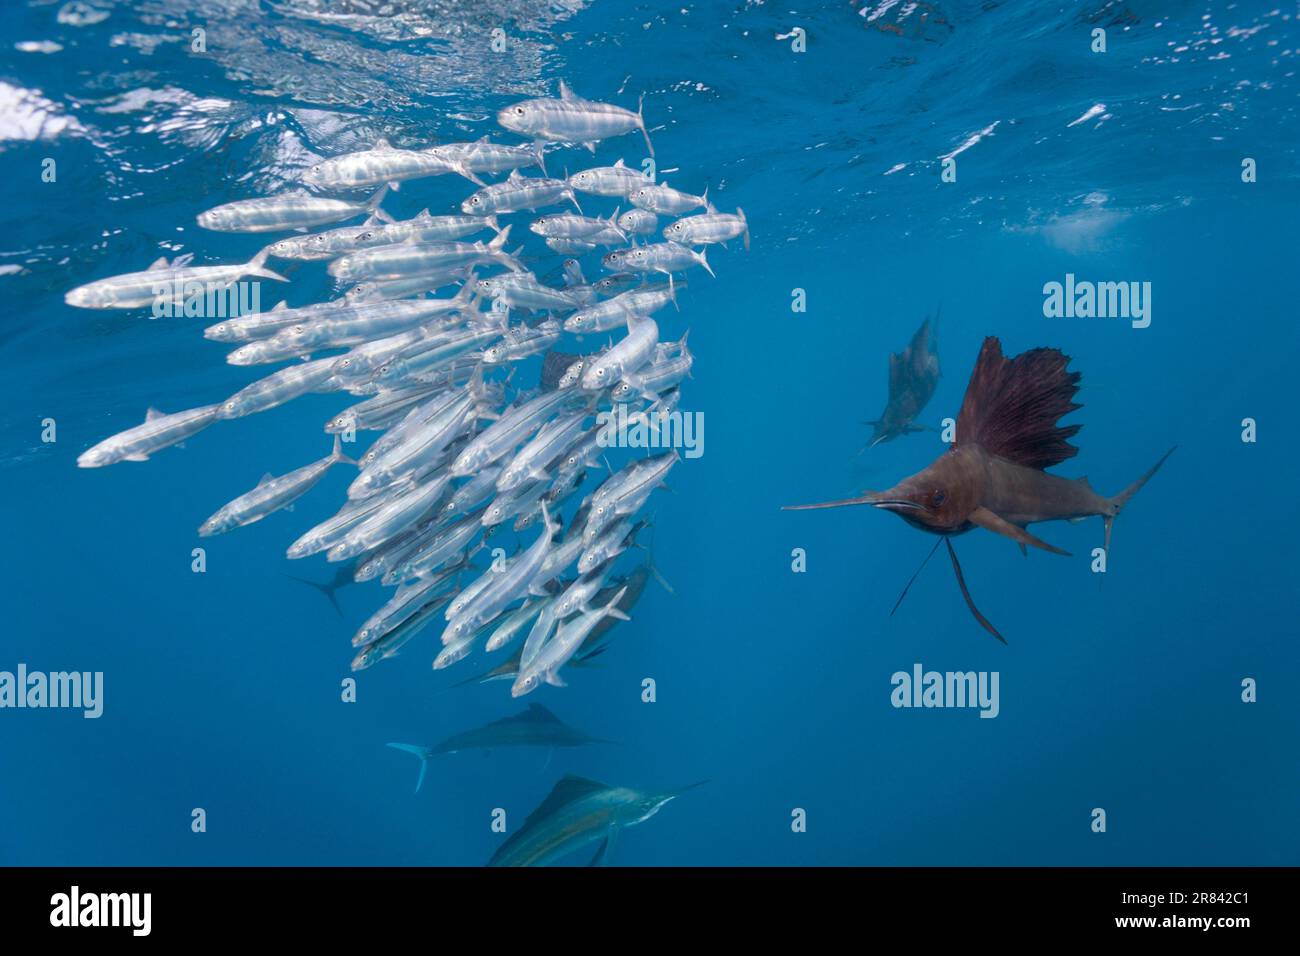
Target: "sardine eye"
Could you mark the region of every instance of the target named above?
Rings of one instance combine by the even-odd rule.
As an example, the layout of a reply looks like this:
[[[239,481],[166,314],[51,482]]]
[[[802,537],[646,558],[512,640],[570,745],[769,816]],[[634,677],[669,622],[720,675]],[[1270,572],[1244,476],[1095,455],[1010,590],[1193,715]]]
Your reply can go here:
[[[517,115],[522,116],[526,113],[524,109],[521,105],[520,107],[516,107],[515,111]]]

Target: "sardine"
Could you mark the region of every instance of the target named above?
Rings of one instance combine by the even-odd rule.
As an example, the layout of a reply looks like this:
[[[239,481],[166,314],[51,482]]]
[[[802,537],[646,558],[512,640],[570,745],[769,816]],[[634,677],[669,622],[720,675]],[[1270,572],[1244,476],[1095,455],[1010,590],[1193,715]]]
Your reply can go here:
[[[569,176],[568,182],[575,190],[601,196],[626,198],[633,192],[645,186],[652,181],[639,171],[626,167],[623,160],[619,159],[612,167],[598,167],[584,170]]]
[[[77,460],[78,468],[102,467],[121,461],[144,461],[158,451],[183,441],[218,419],[221,405],[210,405],[166,415],[150,407],[144,423],[107,438],[81,454]]]
[[[629,316],[627,320],[628,334],[612,347],[589,363],[583,372],[580,384],[583,389],[595,390],[614,385],[628,373],[638,369],[649,361],[658,343],[658,326],[652,318],[641,316]]]
[[[535,690],[542,681],[557,686],[565,686],[558,674],[559,670],[576,652],[596,625],[608,617],[626,621],[631,619],[616,607],[624,592],[620,590],[610,602],[597,610],[585,612],[578,617],[561,625],[555,637],[551,639],[527,668],[521,669],[511,689],[511,697],[520,697]]]
[[[294,193],[237,201],[218,206],[199,214],[197,221],[199,226],[213,231],[251,233],[285,231],[336,222],[364,214],[390,219],[379,207],[388,189],[386,185],[380,188],[364,203],[314,196],[304,193]]]
[[[540,208],[568,200],[581,210],[573,190],[566,180],[521,176],[516,169],[505,181],[481,188],[461,203],[461,212],[470,215],[486,216],[523,210],[535,211]]]
[[[654,153],[639,104],[636,113],[614,105],[578,98],[561,80],[558,98],[540,98],[523,101],[500,110],[497,115],[498,123],[507,129],[536,140],[582,144],[594,154],[596,142],[640,129],[643,133],[649,154],[653,157]]]
[[[743,237],[744,247],[749,249],[749,231],[743,209],[738,208],[735,215],[719,213],[710,205],[706,213],[679,219],[663,229],[663,235],[666,240],[686,245],[694,245],[726,242],[737,237]]]
[[[64,300],[68,305],[81,308],[139,308],[158,302],[181,304],[193,289],[226,288],[246,275],[288,282],[286,277],[263,267],[270,251],[264,248],[247,263],[232,265],[206,266],[188,266],[193,254],[179,257],[169,265],[165,257],[160,257],[145,271],[125,274],[95,281],[75,288],[65,293]]]
[[[329,456],[278,477],[266,474],[256,487],[226,504],[203,523],[198,530],[200,538],[214,535],[253,523],[291,504],[317,484],[333,464],[342,463],[356,464],[342,453],[340,437],[336,435],[332,452]]]
[[[445,159],[425,151],[415,151],[395,148],[385,139],[381,138],[369,149],[326,159],[308,168],[301,176],[302,182],[319,189],[344,189],[371,186],[443,174],[459,170]]]
[[[709,208],[706,190],[702,196],[696,196],[674,189],[665,183],[644,185],[629,194],[628,199],[638,208],[658,214],[677,216],[696,208]]]
[[[519,272],[523,268],[509,255],[502,252],[510,230],[508,226],[487,244],[481,242],[469,243],[454,241],[405,242],[349,253],[331,262],[327,270],[335,278],[346,281],[396,279],[483,263],[499,263]]]

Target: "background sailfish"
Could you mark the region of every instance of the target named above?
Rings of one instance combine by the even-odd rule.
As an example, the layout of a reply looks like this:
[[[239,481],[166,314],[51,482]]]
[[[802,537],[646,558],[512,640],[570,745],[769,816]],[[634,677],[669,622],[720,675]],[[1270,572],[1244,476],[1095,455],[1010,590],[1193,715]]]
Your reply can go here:
[[[936,331],[928,317],[913,336],[908,346],[900,353],[892,353],[889,358],[889,392],[886,407],[879,419],[865,423],[873,426],[873,434],[869,443],[861,449],[860,453],[876,445],[908,433],[926,431],[924,427],[915,425],[914,421],[934,394],[940,375],[939,361],[937,353]],[[934,325],[937,329],[938,319],[937,312]]]
[[[1026,531],[1029,524],[1052,520],[1078,520],[1091,516],[1103,516],[1107,554],[1114,518],[1174,450],[1167,452],[1149,471],[1114,497],[1097,495],[1085,478],[1070,480],[1044,471],[1078,453],[1068,441],[1082,426],[1058,426],[1058,419],[1082,406],[1072,401],[1081,375],[1065,371],[1070,359],[1057,349],[1036,348],[1007,360],[996,337],[985,338],[959,413],[954,444],[930,466],[883,492],[871,492],[856,498],[810,505],[788,506],[787,511],[868,504],[894,512],[916,528],[943,536],[964,598],[979,623],[1005,644],[1005,640],[973,604],[950,538],[978,527],[1012,538],[1025,553],[1027,544],[1061,555],[1069,555]]]

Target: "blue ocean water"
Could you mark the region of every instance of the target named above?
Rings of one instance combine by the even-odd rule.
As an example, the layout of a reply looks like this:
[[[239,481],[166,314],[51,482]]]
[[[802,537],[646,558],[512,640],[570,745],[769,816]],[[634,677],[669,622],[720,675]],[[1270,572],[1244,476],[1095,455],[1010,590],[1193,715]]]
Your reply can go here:
[[[655,791],[709,780],[618,838],[614,864],[1294,864],[1298,861],[1295,576],[1294,322],[1298,35],[1293,5],[1242,2],[924,3],[484,3],[186,0],[6,3],[0,47],[0,287],[2,291],[5,624],[0,669],[103,671],[104,713],[0,709],[0,862],[8,864],[483,864],[501,843],[491,813],[504,808],[513,831],[565,773]],[[385,742],[430,743],[520,710],[503,684],[450,688],[485,665],[482,656],[433,673],[434,629],[358,678],[356,703],[341,701],[352,632],[386,596],[374,582],[341,590],[342,615],[288,573],[327,582],[336,566],[284,560],[284,546],[340,505],[349,478],[336,469],[291,512],[201,543],[196,526],[234,494],[327,453],[321,425],[345,400],[316,394],[254,418],[218,425],[144,463],[78,470],[80,452],[145,415],[218,401],[253,379],[190,321],[66,307],[68,288],[190,251],[203,263],[245,261],[262,239],[197,229],[197,211],[286,188],[313,158],[366,147],[380,136],[414,146],[495,135],[494,111],[522,97],[553,95],[561,78],[583,96],[633,107],[643,92],[661,180],[747,214],[753,245],[709,249],[716,280],[694,270],[678,311],[660,313],[665,339],[689,331],[696,362],[682,404],[705,417],[705,454],[682,462],[652,500],[654,561],[673,593],[652,583],[597,665],[533,696],[575,727],[619,743],[555,752],[504,749],[438,757],[415,795],[416,762]],[[1106,574],[1090,571],[1100,520],[1034,528],[1074,557],[1030,553],[982,531],[955,540],[974,599],[1009,641],[999,645],[968,614],[943,555],[936,555],[892,618],[889,609],[935,539],[871,508],[799,513],[778,508],[888,487],[942,453],[941,420],[954,416],[984,336],[999,335],[1007,353],[1056,346],[1082,374],[1079,455],[1053,470],[1114,495],[1176,444],[1179,450],[1118,519]],[[939,307],[940,387],[920,419],[934,429],[856,454],[885,402],[887,359]],[[1000,711],[893,708],[891,674],[924,669],[999,673]],[[1151,283],[1151,322],[1043,316],[1044,285],[1064,278]],[[451,211],[472,187],[453,176],[408,183],[384,205],[395,215]],[[646,157],[636,134],[547,156],[552,173]],[[329,293],[318,266],[291,270],[291,305]],[[191,550],[203,543],[207,573],[191,573]],[[206,810],[207,832],[191,832],[192,809]]]

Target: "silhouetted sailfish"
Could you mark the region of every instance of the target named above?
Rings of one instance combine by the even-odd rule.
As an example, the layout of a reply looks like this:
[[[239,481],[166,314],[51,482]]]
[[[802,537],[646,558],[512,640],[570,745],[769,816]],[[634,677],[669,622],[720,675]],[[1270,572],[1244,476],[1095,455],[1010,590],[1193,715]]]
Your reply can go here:
[[[869,492],[861,497],[809,505],[787,506],[786,511],[868,504],[897,513],[909,524],[944,538],[964,600],[980,624],[1002,642],[1006,641],[976,607],[967,588],[950,537],[980,527],[1013,539],[1025,554],[1027,545],[1069,556],[1025,530],[1028,524],[1100,516],[1104,519],[1104,547],[1109,554],[1112,523],[1128,501],[1164,463],[1172,448],[1146,473],[1114,497],[1099,496],[1084,478],[1070,480],[1044,471],[1077,454],[1078,449],[1068,442],[1081,425],[1058,426],[1058,419],[1082,406],[1073,402],[1081,374],[1065,371],[1070,359],[1057,349],[1036,348],[1007,360],[997,337],[985,338],[957,419],[955,444],[928,467],[884,492]]]
[[[869,443],[860,450],[859,454],[881,443],[911,432],[921,432],[927,429],[914,424],[914,420],[924,408],[934,394],[940,375],[935,331],[931,327],[931,322],[927,317],[902,353],[894,353],[889,356],[889,390],[887,404],[879,419],[864,423],[873,426],[873,434]],[[939,316],[936,311],[935,322],[936,328]]]

